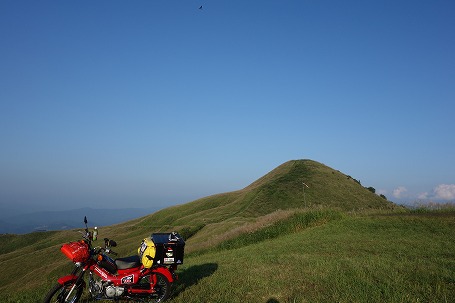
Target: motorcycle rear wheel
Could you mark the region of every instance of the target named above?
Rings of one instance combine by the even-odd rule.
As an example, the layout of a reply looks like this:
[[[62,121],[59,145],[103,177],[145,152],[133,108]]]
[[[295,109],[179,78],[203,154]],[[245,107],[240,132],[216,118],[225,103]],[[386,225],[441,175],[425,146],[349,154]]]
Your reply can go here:
[[[74,284],[72,282],[68,282],[68,283],[62,285],[62,284],[57,283],[48,293],[45,299],[44,298],[44,303],[77,303],[81,297],[82,296],[83,288],[81,284],[77,286],[76,287],[70,297],[66,301],[65,299],[67,296],[70,290]]]
[[[169,296],[172,283],[162,274],[160,273],[153,273],[153,274],[147,277],[149,281],[153,281],[154,277],[156,279],[156,283],[154,286],[156,293],[150,296],[150,300],[147,301],[150,303],[157,303],[165,301]]]

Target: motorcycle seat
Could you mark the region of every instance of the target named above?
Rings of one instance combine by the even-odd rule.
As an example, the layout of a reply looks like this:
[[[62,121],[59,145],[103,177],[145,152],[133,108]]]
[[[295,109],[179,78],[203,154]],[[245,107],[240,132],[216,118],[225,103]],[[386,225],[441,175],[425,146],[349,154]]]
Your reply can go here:
[[[122,258],[119,258],[115,260],[115,263],[118,269],[127,269],[131,268],[138,267],[142,264],[141,263],[139,256],[135,255],[135,256],[126,257]]]

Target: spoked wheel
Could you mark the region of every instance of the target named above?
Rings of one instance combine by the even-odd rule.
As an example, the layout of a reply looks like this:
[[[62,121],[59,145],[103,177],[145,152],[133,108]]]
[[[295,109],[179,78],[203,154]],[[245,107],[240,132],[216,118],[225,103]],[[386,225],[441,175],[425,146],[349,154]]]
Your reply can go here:
[[[63,285],[58,283],[50,290],[45,299],[43,303],[74,303],[78,302],[82,295],[83,289],[82,284],[77,285],[70,294],[70,292],[74,284],[74,283],[69,282]]]
[[[159,273],[153,273],[152,275],[148,276],[148,278],[153,287],[155,288],[156,292],[150,296],[150,300],[147,301],[150,303],[156,303],[165,301],[169,296],[171,287],[171,283],[163,274]]]

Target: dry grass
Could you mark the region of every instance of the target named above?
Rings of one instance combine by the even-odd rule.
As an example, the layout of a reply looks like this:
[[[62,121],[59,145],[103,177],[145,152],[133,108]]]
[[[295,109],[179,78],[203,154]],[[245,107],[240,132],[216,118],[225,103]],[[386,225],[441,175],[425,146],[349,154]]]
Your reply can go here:
[[[187,241],[187,245],[185,249],[188,253],[213,247],[223,242],[237,237],[242,234],[251,233],[273,224],[274,223],[287,218],[297,212],[303,210],[279,210],[257,218],[231,218],[230,220],[219,223],[208,224],[208,225],[204,227],[204,232],[198,234],[202,236],[197,235],[193,238]]]
[[[430,202],[422,202],[418,201],[420,202],[415,202],[413,206],[418,209],[433,210],[455,210],[455,202],[440,203],[436,202],[428,201]]]

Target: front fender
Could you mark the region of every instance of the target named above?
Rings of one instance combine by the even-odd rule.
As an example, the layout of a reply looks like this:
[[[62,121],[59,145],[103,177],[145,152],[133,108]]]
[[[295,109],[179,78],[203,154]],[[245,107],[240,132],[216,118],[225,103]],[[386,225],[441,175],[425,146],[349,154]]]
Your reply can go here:
[[[68,276],[61,277],[58,279],[58,283],[62,285],[66,284],[72,282],[70,283],[75,283],[78,278],[78,276],[74,275],[66,275]],[[82,281],[82,285],[85,289],[85,281]]]

